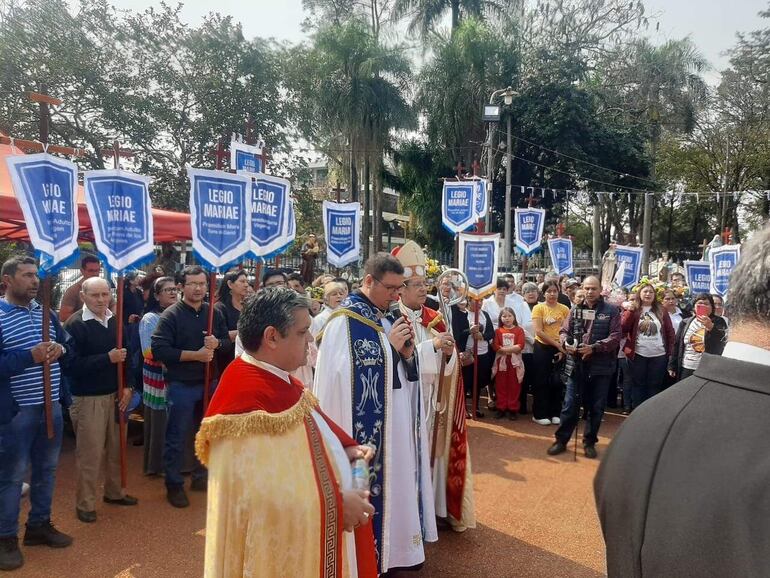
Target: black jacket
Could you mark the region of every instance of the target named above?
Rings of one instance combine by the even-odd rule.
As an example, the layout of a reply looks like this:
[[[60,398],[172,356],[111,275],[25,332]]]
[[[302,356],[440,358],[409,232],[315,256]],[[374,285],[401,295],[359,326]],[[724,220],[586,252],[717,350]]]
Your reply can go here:
[[[705,353],[694,375],[648,400],[634,411],[617,433],[601,463],[594,485],[597,508],[607,548],[607,569],[610,578],[669,577],[767,577],[770,555],[770,524],[764,513],[770,510],[770,494],[765,444],[770,432],[770,367]]]
[[[204,337],[207,331],[209,303],[203,303],[198,311],[181,301],[172,305],[163,311],[151,339],[151,348],[154,359],[163,363],[165,367],[165,374],[167,381],[179,381],[191,384],[199,384],[203,382],[205,373],[205,364],[197,361],[180,362],[181,352],[199,350],[204,344]],[[223,317],[214,310],[213,334],[220,340],[220,348],[230,343],[227,326]],[[217,376],[216,366],[211,376]]]
[[[66,371],[71,380],[71,393],[75,396],[93,396],[117,393],[118,373],[118,365],[111,362],[108,353],[117,346],[117,319],[115,315],[111,316],[106,328],[96,319],[83,320],[83,309],[80,309],[67,319],[64,325],[65,330],[71,335],[74,343],[74,361]],[[130,367],[132,356],[128,354],[124,366],[127,386],[134,386],[133,372]],[[124,326],[123,346],[128,349],[128,337]]]
[[[467,313],[460,310],[457,305],[452,305],[452,322],[451,324],[452,334],[456,342],[457,346],[459,352],[465,352],[467,341],[470,334],[470,324],[467,317]],[[486,321],[482,335],[484,340],[490,343],[494,339],[495,331],[489,314],[482,309],[479,314],[484,316]]]
[[[695,318],[695,316],[682,320],[679,326],[676,335],[673,352],[669,359],[668,369],[675,372],[677,380],[681,379],[682,368],[682,364],[686,348],[684,342],[686,332]],[[705,352],[714,355],[721,355],[726,343],[727,326],[726,321],[722,317],[714,315],[711,318],[714,323],[713,329],[705,333]]]

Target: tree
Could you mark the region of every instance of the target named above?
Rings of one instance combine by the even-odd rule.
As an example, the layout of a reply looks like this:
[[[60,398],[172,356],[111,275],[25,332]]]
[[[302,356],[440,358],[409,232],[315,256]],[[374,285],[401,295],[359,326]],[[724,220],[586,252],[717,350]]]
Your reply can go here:
[[[381,246],[380,232],[383,158],[393,130],[411,126],[413,115],[405,97],[410,77],[410,64],[399,47],[386,47],[374,36],[363,21],[353,19],[342,24],[321,27],[313,36],[312,45],[299,47],[293,51],[291,60],[296,66],[289,72],[287,84],[290,98],[296,103],[298,126],[301,134],[340,166],[345,166],[349,154],[355,164],[371,167],[375,187],[371,200],[374,247],[377,251]],[[368,213],[370,202],[367,181],[363,202],[365,215]],[[364,239],[368,238],[368,219],[364,219]]]
[[[448,11],[451,15],[450,28],[452,36],[465,18],[471,18],[496,17],[502,15],[505,11],[520,3],[519,0],[510,1],[502,0],[395,0],[393,14],[396,19],[410,18],[408,29],[409,34],[417,35],[425,42],[430,36],[436,32],[437,27],[444,19]]]

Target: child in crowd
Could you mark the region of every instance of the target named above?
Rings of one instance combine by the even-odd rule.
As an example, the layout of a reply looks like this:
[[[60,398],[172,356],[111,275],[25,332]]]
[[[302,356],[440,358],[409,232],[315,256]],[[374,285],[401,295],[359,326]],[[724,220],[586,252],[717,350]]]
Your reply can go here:
[[[525,344],[525,335],[523,329],[519,327],[513,309],[509,307],[505,307],[500,311],[498,327],[496,331],[493,346],[496,356],[493,368],[493,373],[496,377],[497,401],[497,418],[501,419],[508,413],[511,420],[516,420],[520,405],[520,389],[524,374],[524,366],[521,354]]]

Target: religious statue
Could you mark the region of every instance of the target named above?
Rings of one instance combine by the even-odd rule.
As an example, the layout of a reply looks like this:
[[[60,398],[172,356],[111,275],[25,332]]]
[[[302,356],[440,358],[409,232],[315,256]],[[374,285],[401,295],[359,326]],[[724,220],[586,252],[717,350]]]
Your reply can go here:
[[[710,251],[723,245],[721,238],[719,234],[713,236],[713,240],[705,247],[703,254],[702,261],[708,261]]]
[[[612,242],[602,258],[601,277],[601,284],[602,288],[611,288],[615,272],[617,261],[616,255],[615,253],[616,243]]]
[[[301,246],[301,256],[303,260],[300,272],[306,285],[312,284],[314,275],[315,261],[320,251],[320,248],[317,242],[315,234],[309,233],[307,241]]]

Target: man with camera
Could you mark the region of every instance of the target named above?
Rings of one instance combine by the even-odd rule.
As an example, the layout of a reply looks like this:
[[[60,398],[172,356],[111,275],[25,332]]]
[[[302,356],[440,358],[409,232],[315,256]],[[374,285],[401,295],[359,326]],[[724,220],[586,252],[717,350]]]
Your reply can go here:
[[[564,452],[576,426],[581,404],[587,409],[589,415],[583,438],[585,456],[592,459],[597,457],[595,446],[604,412],[608,390],[614,371],[616,356],[621,334],[620,327],[620,314],[618,308],[604,301],[600,294],[601,288],[598,277],[590,276],[583,281],[584,300],[577,299],[560,332],[561,341],[568,356],[563,373],[566,377],[566,393],[560,416],[561,424],[555,434],[556,442],[548,449],[547,454],[554,456]]]

